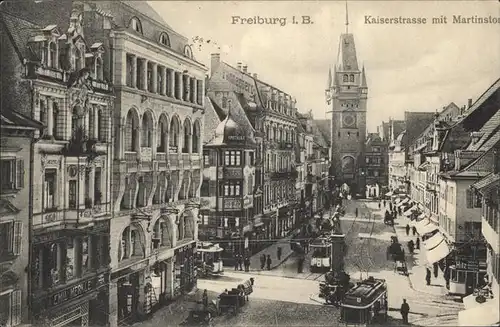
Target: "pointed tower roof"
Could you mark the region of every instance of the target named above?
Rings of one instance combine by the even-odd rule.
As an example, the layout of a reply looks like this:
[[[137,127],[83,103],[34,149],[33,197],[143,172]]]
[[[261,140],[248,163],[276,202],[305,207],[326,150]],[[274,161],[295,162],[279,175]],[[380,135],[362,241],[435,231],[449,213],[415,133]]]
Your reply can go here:
[[[362,78],[361,83],[361,87],[367,87],[367,84],[365,70],[364,66],[363,64],[361,78]]]
[[[339,63],[341,71],[359,71],[356,50],[355,45],[354,38],[353,34],[342,34],[340,38],[340,50]]]
[[[329,90],[332,85],[332,77],[331,68],[329,68],[328,76],[327,81],[326,91],[327,90]]]

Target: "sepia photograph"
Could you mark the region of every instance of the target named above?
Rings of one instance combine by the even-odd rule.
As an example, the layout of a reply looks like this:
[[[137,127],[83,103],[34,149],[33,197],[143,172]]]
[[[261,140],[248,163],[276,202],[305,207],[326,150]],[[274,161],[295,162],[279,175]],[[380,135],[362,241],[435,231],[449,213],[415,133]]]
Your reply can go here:
[[[203,1],[147,0],[0,0],[0,327],[318,326],[500,326],[500,1],[334,0]]]

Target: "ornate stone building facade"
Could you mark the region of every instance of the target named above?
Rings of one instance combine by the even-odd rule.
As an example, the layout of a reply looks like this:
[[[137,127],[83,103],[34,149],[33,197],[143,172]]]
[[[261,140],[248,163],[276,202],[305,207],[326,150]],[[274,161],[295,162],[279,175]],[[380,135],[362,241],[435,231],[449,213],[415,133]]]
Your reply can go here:
[[[107,324],[109,265],[109,223],[112,211],[110,186],[111,178],[111,122],[114,100],[105,70],[106,51],[101,43],[94,43],[87,39],[83,29],[83,3],[62,2],[29,6],[22,2],[11,2],[3,7],[2,24],[2,41],[2,89],[10,104],[16,104],[15,109],[43,124],[43,130],[34,134],[37,139],[33,149],[32,168],[35,173],[32,181],[31,262],[30,301],[31,321],[52,326],[62,326],[69,323],[83,326]]]
[[[191,291],[196,285],[195,260],[202,167],[201,157],[202,149],[201,137],[205,99],[204,82],[207,69],[195,59],[186,37],[177,33],[145,2],[111,1],[88,1],[85,13],[97,23],[86,25],[96,41],[106,44],[105,48],[110,51],[111,79],[115,88],[116,105],[113,112],[114,142],[112,189],[113,208],[114,216],[111,222],[110,254],[111,258],[110,303],[110,325],[115,326],[123,321],[132,321],[140,319],[153,311],[166,301],[174,300],[182,294]]]

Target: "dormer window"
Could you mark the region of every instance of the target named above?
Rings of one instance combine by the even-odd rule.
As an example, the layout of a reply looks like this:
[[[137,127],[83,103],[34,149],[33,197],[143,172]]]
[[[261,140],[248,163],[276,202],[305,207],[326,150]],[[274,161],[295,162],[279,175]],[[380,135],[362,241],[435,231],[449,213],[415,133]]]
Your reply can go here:
[[[101,81],[103,80],[103,68],[102,59],[98,57],[95,58],[94,75],[95,79]]]
[[[82,56],[83,58],[81,51],[76,46],[73,51],[73,66],[75,69],[75,71],[79,71],[83,68],[82,65]]]
[[[50,42],[48,46],[48,53],[47,62],[47,66],[51,68],[58,68],[58,63],[57,46],[56,42]]]
[[[160,38],[159,42],[163,45],[169,47],[171,46],[169,37],[166,33],[162,33],[160,36]]]
[[[138,18],[137,17],[133,17],[131,20],[130,24],[129,26],[135,31],[141,34],[143,33],[142,30],[142,26]]]

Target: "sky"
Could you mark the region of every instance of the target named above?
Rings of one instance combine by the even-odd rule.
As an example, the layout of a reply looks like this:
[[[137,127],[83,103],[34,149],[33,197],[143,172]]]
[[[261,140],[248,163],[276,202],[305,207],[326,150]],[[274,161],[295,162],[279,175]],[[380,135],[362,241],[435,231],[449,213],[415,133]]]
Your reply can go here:
[[[472,16],[492,16],[500,21],[500,5],[495,1],[348,1],[349,32],[354,34],[359,65],[365,65],[368,87],[367,124],[368,130],[374,132],[377,126],[390,118],[403,119],[405,111],[436,111],[453,101],[460,106],[467,104],[469,97],[475,101],[500,76],[500,24],[452,24],[453,15]],[[209,67],[211,53],[220,53],[222,60],[234,66],[239,62],[248,65],[248,72],[259,74],[259,79],[276,86],[296,98],[298,111],[305,112],[311,110],[316,119],[329,118],[325,95],[328,71],[336,63],[340,33],[346,32],[346,1],[340,1],[167,1],[148,1],[151,5],[175,31],[193,40],[196,36],[212,41],[206,43],[192,42],[195,58]],[[426,17],[427,24],[386,25],[366,23],[365,16],[379,17]],[[285,25],[232,24],[234,16],[288,18]],[[313,24],[291,24],[293,15],[298,21],[303,16],[309,16]],[[447,16],[447,24],[432,24],[432,17]]]

